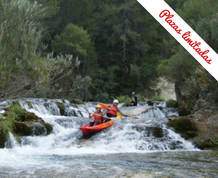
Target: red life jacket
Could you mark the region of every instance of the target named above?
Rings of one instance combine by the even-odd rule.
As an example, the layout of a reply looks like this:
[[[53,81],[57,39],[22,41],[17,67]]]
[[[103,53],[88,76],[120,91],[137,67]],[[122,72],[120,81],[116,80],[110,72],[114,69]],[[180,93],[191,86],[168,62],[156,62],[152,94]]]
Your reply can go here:
[[[102,114],[103,113],[99,112],[101,113],[95,112],[94,115],[94,121],[92,122],[99,121],[101,124],[102,122],[102,117],[103,119]]]
[[[115,116],[117,115],[117,107],[113,106],[115,105],[110,105],[108,111],[106,112],[112,115]]]

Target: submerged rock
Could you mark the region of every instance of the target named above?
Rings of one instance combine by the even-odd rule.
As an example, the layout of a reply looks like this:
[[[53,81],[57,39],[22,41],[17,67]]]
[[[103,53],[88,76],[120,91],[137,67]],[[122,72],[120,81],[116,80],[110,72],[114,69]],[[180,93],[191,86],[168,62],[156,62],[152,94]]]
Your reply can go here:
[[[30,125],[30,131],[31,135],[37,135],[35,136],[43,135],[47,135],[47,130],[45,126],[41,123],[32,123],[34,124]]]

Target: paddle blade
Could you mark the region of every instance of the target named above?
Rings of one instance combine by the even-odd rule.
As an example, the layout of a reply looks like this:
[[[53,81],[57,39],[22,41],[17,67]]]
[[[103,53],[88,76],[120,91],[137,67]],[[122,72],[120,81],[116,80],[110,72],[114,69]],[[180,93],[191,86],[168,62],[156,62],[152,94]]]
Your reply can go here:
[[[132,117],[132,119],[140,119],[137,117]]]
[[[122,119],[122,116],[118,111],[117,116],[116,118],[121,119]]]
[[[100,105],[102,109],[107,110],[109,108],[105,105],[100,103],[99,105]]]

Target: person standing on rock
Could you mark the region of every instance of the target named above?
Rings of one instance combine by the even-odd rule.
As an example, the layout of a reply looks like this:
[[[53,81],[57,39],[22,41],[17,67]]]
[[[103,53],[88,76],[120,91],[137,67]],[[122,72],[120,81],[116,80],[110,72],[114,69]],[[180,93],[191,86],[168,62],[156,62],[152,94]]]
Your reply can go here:
[[[135,92],[132,92],[132,99],[130,105],[131,106],[137,106],[137,95],[136,97]]]

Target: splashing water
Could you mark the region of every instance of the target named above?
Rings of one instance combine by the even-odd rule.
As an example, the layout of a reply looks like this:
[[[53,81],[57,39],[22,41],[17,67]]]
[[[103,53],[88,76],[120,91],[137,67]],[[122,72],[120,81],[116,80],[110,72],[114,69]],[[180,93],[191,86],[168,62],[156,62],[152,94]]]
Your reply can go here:
[[[148,111],[139,115],[139,119],[126,118],[124,117],[121,122],[115,124],[111,127],[100,132],[87,139],[84,138],[80,127],[90,121],[87,113],[83,113],[69,108],[71,107],[90,112],[94,112],[97,102],[90,102],[78,105],[69,103],[70,101],[58,99],[54,100],[50,99],[33,99],[20,99],[19,101],[22,107],[28,111],[34,113],[52,126],[53,130],[50,135],[30,136],[21,137],[21,141],[19,144],[14,137],[13,134],[9,133],[9,140],[5,145],[6,149],[0,149],[0,160],[3,160],[3,165],[0,165],[0,167],[10,168],[14,167],[22,169],[25,167],[29,168],[34,167],[45,167],[49,165],[54,167],[60,164],[64,164],[62,158],[71,156],[84,155],[95,155],[125,153],[147,153],[169,151],[190,151],[197,150],[191,143],[183,139],[180,135],[176,133],[167,126],[167,120],[166,116],[177,113],[175,109],[172,113],[165,107],[164,111],[159,106],[167,106],[163,103],[156,104],[157,106],[148,106],[146,102],[135,108],[119,108],[124,112],[131,109],[134,115],[134,109],[141,108]],[[56,102],[60,102],[64,104],[65,108],[64,116],[61,115]],[[3,104],[10,106],[12,102],[7,103]],[[69,160],[67,164],[72,161]],[[66,167],[64,168],[66,172]]]

